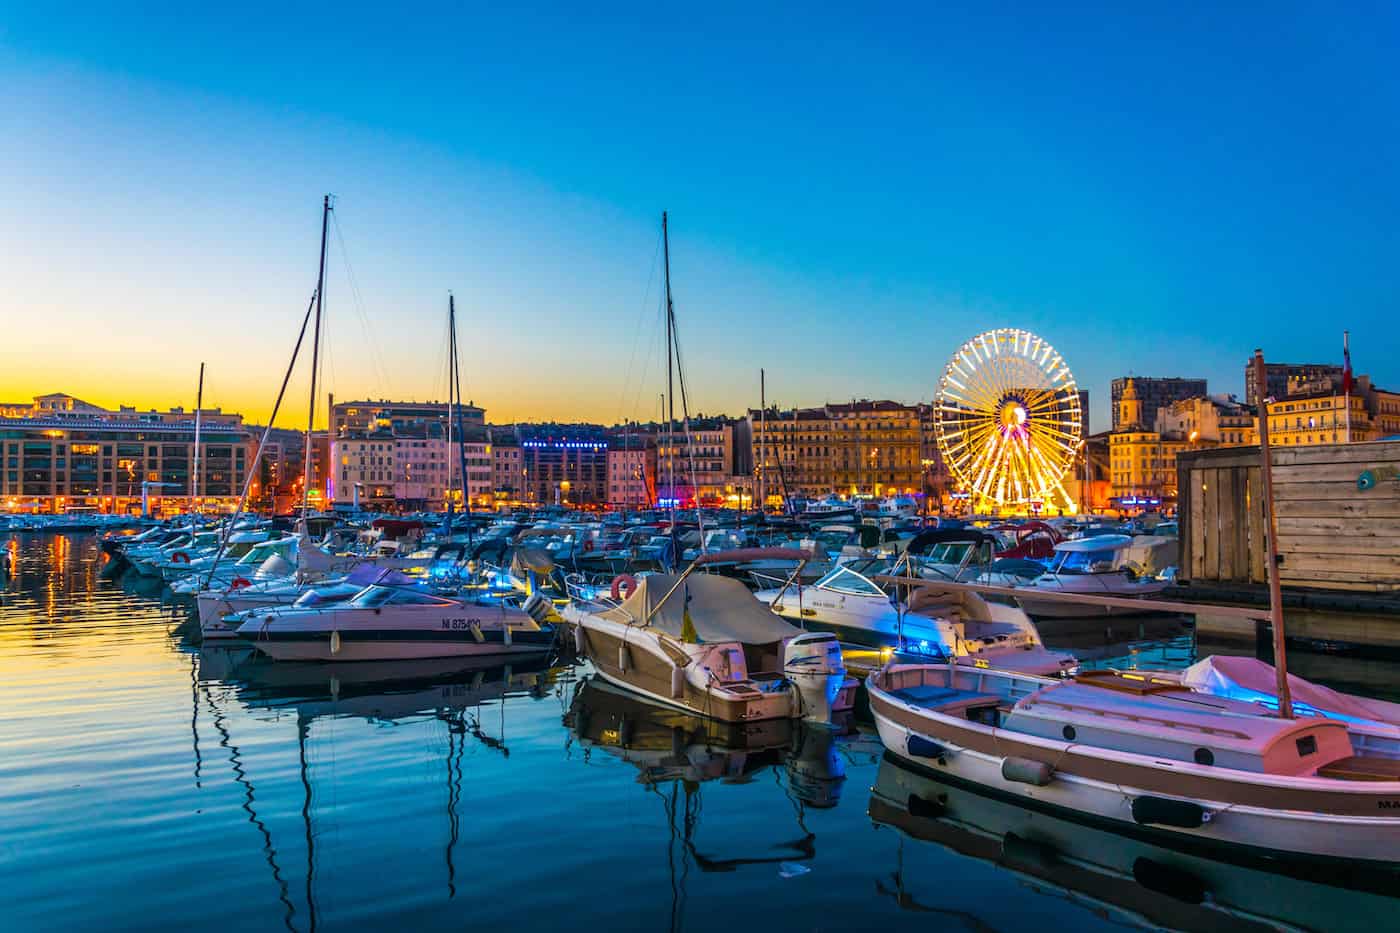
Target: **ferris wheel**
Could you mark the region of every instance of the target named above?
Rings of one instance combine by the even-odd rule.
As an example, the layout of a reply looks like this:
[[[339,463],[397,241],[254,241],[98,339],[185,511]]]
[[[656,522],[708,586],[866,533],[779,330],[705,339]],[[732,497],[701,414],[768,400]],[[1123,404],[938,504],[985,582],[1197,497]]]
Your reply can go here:
[[[935,433],[944,463],[976,505],[1033,506],[1054,501],[1070,504],[1061,483],[1081,446],[1082,416],[1079,392],[1069,367],[1049,343],[1026,330],[1003,328],[982,333],[965,343],[950,359],[940,381],[936,408]]]

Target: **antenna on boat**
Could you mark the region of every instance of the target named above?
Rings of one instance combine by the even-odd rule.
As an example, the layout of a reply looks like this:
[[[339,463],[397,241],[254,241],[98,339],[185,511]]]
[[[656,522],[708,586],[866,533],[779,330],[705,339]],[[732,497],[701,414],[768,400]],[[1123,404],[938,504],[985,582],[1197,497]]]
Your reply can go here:
[[[1258,417],[1264,511],[1266,516],[1265,527],[1267,564],[1270,599],[1270,617],[1273,634],[1274,661],[1280,717],[1294,719],[1287,673],[1285,637],[1277,547],[1277,522],[1274,506],[1268,426],[1268,398],[1267,375],[1262,350],[1256,349],[1253,361],[1254,376],[1258,403]]]

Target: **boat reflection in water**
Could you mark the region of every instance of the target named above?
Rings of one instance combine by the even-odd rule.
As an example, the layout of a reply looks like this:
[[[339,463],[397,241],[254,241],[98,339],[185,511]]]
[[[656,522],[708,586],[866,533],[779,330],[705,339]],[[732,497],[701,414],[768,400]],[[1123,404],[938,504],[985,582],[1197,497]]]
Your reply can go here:
[[[890,826],[910,838],[935,843],[962,855],[993,863],[1020,876],[1030,887],[1055,893],[1092,911],[1116,911],[1132,922],[1171,929],[1240,932],[1286,928],[1370,931],[1387,926],[1400,901],[1379,891],[1400,892],[1400,876],[1372,877],[1347,872],[1326,881],[1295,872],[1289,874],[1186,854],[1083,823],[1035,811],[912,771],[885,753],[869,803],[869,815],[878,826]],[[939,879],[927,878],[927,899],[921,899],[897,865],[892,887],[881,885],[904,909],[937,911]]]
[[[812,859],[815,853],[815,836],[804,823],[806,808],[828,809],[837,805],[845,779],[845,761],[840,752],[840,732],[829,726],[779,718],[743,724],[720,722],[649,702],[595,677],[581,682],[563,722],[587,753],[598,748],[635,766],[638,782],[661,798],[672,832],[672,845],[679,843],[683,870],[687,862],[704,872],[729,872],[748,865],[797,863]],[[773,845],[774,855],[717,857],[700,852],[695,841],[703,784],[714,780],[726,784],[748,783],[767,770],[776,773],[792,806],[800,837]],[[667,852],[675,871],[674,852]]]
[[[446,839],[442,857],[449,901],[459,893],[456,853],[461,837],[461,802],[465,778],[463,752],[474,743],[508,758],[510,751],[506,736],[506,698],[515,697],[546,698],[558,678],[568,676],[568,668],[552,668],[541,658],[504,666],[494,659],[453,658],[403,661],[334,663],[272,661],[247,648],[203,648],[195,658],[192,726],[196,783],[212,765],[201,750],[200,710],[211,719],[235,781],[243,790],[242,808],[261,837],[263,857],[283,908],[283,925],[294,933],[316,929],[318,909],[316,891],[317,865],[316,788],[307,748],[312,727],[318,719],[351,717],[382,724],[436,719],[446,725],[447,739],[444,776]],[[294,716],[296,727],[304,865],[299,871],[282,863],[289,842],[273,838],[272,821],[260,813],[257,786],[258,776],[247,760],[231,727],[230,706]],[[304,891],[296,892],[289,880],[299,873],[304,877]],[[305,910],[305,921],[299,920],[298,900]],[[487,709],[497,713],[488,721]]]

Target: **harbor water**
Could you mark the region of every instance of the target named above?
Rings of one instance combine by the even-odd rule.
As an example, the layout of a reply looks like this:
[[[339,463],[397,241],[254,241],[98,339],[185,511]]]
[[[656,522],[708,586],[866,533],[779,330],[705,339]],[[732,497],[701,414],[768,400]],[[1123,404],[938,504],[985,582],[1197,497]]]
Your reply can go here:
[[[539,664],[472,668],[461,661],[323,665],[267,662],[248,649],[201,648],[188,623],[191,609],[152,585],[109,575],[96,537],[25,533],[0,539],[0,873],[7,930],[157,930],[209,925],[220,930],[476,929],[739,930],[1017,930],[1031,923],[1066,929],[1393,929],[1400,902],[1379,891],[1187,856],[934,783],[887,760],[873,731],[858,727],[846,734],[786,724],[725,731],[589,682],[587,667]],[[1200,651],[1189,626],[1177,618],[1088,623],[1045,636],[1095,665],[1182,666]],[[1393,696],[1395,665],[1302,657],[1294,671],[1346,689]]]

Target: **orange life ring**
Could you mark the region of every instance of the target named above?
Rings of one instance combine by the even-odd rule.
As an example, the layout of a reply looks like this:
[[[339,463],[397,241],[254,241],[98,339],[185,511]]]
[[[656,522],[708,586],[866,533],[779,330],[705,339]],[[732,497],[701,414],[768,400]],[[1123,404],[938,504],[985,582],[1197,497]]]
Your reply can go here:
[[[630,574],[624,573],[615,577],[611,584],[611,596],[614,601],[622,601],[635,592],[638,586],[638,582],[635,577]]]
[[[185,551],[178,551],[173,554],[171,559],[172,563],[190,563],[190,557]]]
[[[243,588],[251,585],[251,582],[247,578],[237,577],[230,582],[229,589],[230,591]]]

